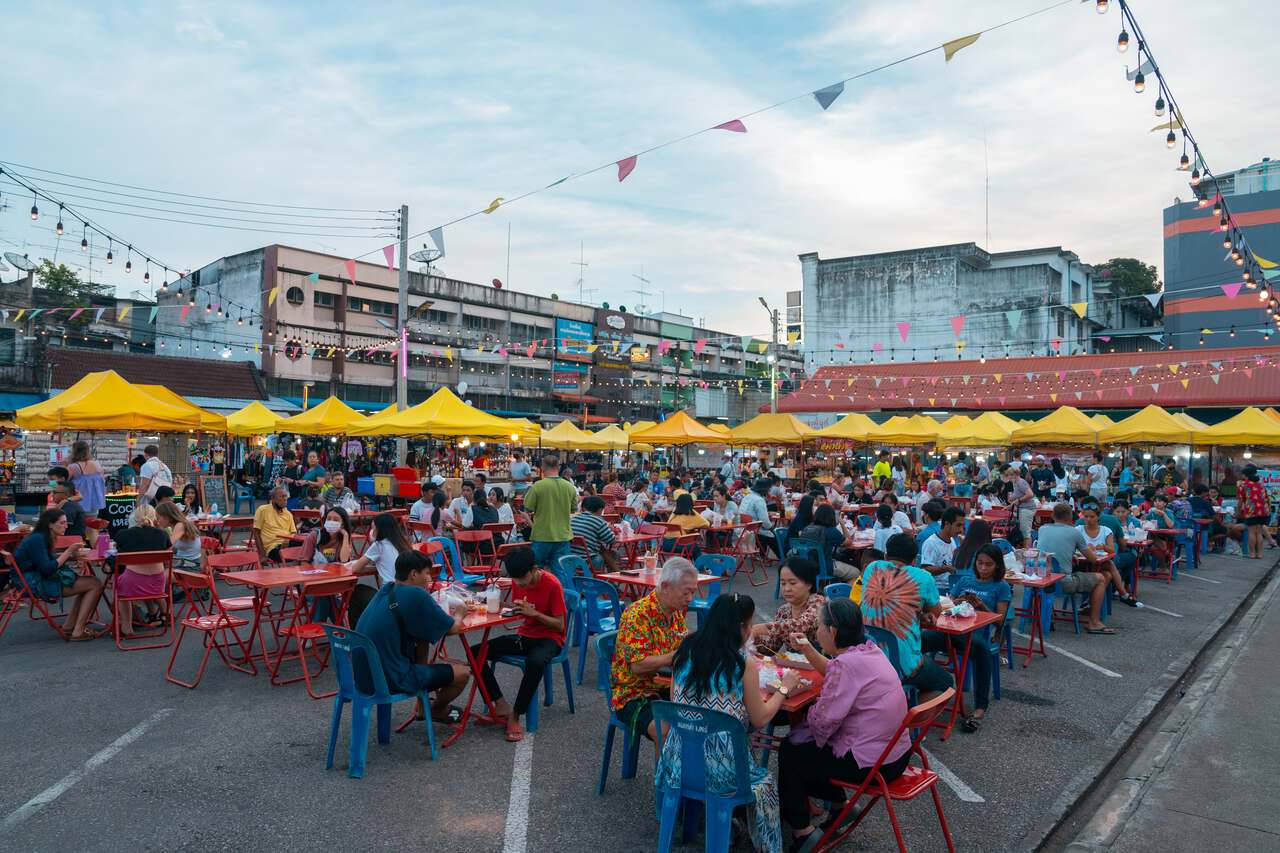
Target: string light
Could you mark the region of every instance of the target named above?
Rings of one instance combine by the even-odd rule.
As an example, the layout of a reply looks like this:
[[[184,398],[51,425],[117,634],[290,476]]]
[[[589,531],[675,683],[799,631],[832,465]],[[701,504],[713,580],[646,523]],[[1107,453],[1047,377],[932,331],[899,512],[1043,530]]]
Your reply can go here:
[[[1135,93],[1142,93],[1145,89],[1145,76],[1141,70],[1139,70],[1134,79],[1134,89]],[[1139,58],[1142,56],[1139,53]]]
[[[1166,144],[1169,149],[1173,149],[1176,145],[1177,139],[1175,134],[1173,130],[1170,130],[1166,137]]]
[[[1117,51],[1123,53],[1127,51],[1129,46],[1129,35],[1127,31],[1123,29],[1123,24],[1122,29],[1117,39]]]
[[[1193,168],[1190,179],[1190,183],[1192,187],[1198,187],[1201,182],[1201,174],[1198,167]]]
[[[108,264],[113,264],[113,247],[111,239],[109,237],[109,247],[106,256],[106,260]]]
[[[37,204],[37,200],[35,192],[33,190],[33,204],[30,210],[30,218],[33,220],[38,220],[39,216],[39,212]]]
[[[1108,10],[1109,4],[1109,0],[1096,0],[1096,10],[1098,14],[1105,14]]]
[[[131,274],[132,270],[131,257],[131,253],[132,249],[130,245],[128,248],[126,264],[123,271],[127,274]]]
[[[145,284],[150,284],[151,277],[149,271],[149,259],[146,265],[146,270],[144,271],[143,282]]]
[[[80,246],[81,252],[87,252],[89,247],[87,239],[87,223],[84,227],[84,232]]]
[[[1154,107],[1156,117],[1164,117],[1166,107],[1166,103],[1162,94],[1157,97]]]
[[[65,231],[63,220],[63,207],[60,203],[59,208],[58,219],[55,228],[55,234],[60,237],[64,235]]]

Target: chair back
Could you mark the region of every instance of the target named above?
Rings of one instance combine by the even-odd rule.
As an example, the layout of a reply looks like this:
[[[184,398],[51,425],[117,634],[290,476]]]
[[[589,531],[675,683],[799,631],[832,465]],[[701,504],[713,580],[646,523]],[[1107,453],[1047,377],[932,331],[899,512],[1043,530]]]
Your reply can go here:
[[[574,579],[579,576],[591,578],[594,576],[590,569],[588,562],[578,554],[562,555],[557,561],[557,565],[548,567],[559,580],[564,589],[572,589],[574,585]]]
[[[853,587],[850,583],[841,582],[837,583],[828,584],[823,593],[828,599],[843,598],[849,598]]]
[[[581,602],[587,627],[600,627],[602,619],[613,616],[615,628],[620,622],[623,610],[617,590],[610,582],[590,577],[576,577],[572,580]],[[608,613],[600,600],[607,599]]]
[[[15,546],[19,544],[26,534],[21,532],[13,531],[0,532],[0,550],[7,552],[11,552]]]
[[[738,717],[706,708],[665,701],[652,702],[653,717],[656,725],[661,727],[668,737],[678,733],[681,756],[681,772],[677,787],[659,785],[660,790],[677,791],[683,795],[692,794],[701,799],[711,796],[722,798],[735,798],[752,795],[749,773],[750,762],[745,729]],[[708,738],[722,736],[727,737],[734,768],[734,792],[727,794],[709,794],[707,787],[706,747]],[[717,744],[714,752],[723,753],[723,745]]]
[[[358,581],[358,577],[351,576],[306,584],[304,588],[305,595],[316,601],[323,598],[332,598],[334,602],[329,619],[335,624],[342,624],[346,618],[346,614],[352,598],[352,592]]]
[[[436,559],[435,555],[439,555],[438,563],[451,580],[461,580],[461,576],[464,572],[460,555],[454,541],[445,537],[436,536],[430,539],[424,545],[431,543],[438,543],[439,550],[427,550],[423,547],[421,550]]]
[[[487,530],[459,530],[454,533],[454,541],[459,543],[464,542],[479,543],[486,542],[492,545],[493,538],[493,534]]]
[[[722,553],[701,553],[694,562],[695,568],[702,573],[717,576],[721,579],[710,583],[707,595],[708,600],[713,600],[721,594],[721,580],[729,582],[737,567],[737,559],[735,555]]]
[[[862,530],[871,529],[874,524],[874,520],[871,516],[864,514],[860,514],[856,516],[857,529]]]
[[[115,563],[117,571],[130,566],[140,565],[161,564],[167,569],[171,569],[173,554],[171,549],[164,550],[128,552],[116,554]]]
[[[637,532],[640,535],[665,535],[667,531],[665,525],[648,522],[644,522],[639,525]]]
[[[428,521],[409,520],[407,523],[409,531],[413,535],[419,540],[429,538],[437,535],[432,525]]]
[[[864,624],[864,630],[868,638],[872,640],[882,651],[893,667],[901,680],[904,675],[898,652],[897,639],[893,633],[885,629]]]
[[[1002,554],[1007,555],[1014,552],[1013,546],[1004,538],[996,538],[992,540],[992,544],[996,545],[1000,550]]]
[[[254,551],[235,551],[223,553],[206,553],[206,564],[210,570],[225,572],[240,570],[260,570],[262,567],[259,555]]]
[[[797,537],[790,541],[788,553],[800,556],[812,561],[819,567],[819,585],[825,579],[831,579],[831,568],[829,556],[821,543],[801,537]]]
[[[296,521],[319,521],[322,516],[322,510],[318,509],[313,509],[299,508],[290,510],[290,511]]]
[[[200,536],[201,552],[204,555],[216,554],[222,550],[222,543],[219,538],[212,536]]]
[[[373,701],[390,699],[391,695],[376,646],[369,638],[353,629],[322,623],[334,660],[340,696],[345,697],[363,696]],[[373,690],[367,693],[358,688],[355,673],[356,659],[362,662],[362,670],[366,668]]]
[[[482,530],[490,533],[495,540],[500,537],[504,538],[513,532],[515,525],[511,523],[493,522],[495,523],[487,523],[482,525]]]
[[[697,532],[688,534],[677,535],[671,540],[671,548],[667,550],[665,539],[659,550],[661,555],[665,557],[676,556],[691,559],[701,537]]]
[[[860,784],[839,781],[839,786],[853,792],[848,798],[856,803],[875,780],[882,780],[880,770],[891,752],[905,732],[912,732],[910,751],[918,755],[924,769],[928,769],[929,761],[920,745],[935,720],[951,705],[955,695],[955,688],[949,688],[929,701],[909,707],[902,721],[887,742],[885,747]]]
[[[612,696],[611,669],[616,646],[616,630],[597,635],[594,641],[597,661],[597,688],[606,693],[606,701],[611,703]]]

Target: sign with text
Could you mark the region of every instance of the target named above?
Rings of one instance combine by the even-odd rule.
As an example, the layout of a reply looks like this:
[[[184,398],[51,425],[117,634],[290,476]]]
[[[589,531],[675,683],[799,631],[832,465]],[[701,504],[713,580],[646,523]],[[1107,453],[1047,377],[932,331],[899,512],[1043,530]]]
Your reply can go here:
[[[556,358],[568,361],[591,361],[594,347],[594,327],[592,323],[561,318],[556,318],[554,329]]]
[[[632,360],[631,351],[634,328],[634,323],[632,315],[605,309],[595,309],[595,333],[599,347],[595,353],[595,363],[604,366],[624,368],[629,367]]]
[[[580,363],[555,361],[552,368],[552,382],[554,391],[578,394],[585,392],[588,382],[588,365]]]

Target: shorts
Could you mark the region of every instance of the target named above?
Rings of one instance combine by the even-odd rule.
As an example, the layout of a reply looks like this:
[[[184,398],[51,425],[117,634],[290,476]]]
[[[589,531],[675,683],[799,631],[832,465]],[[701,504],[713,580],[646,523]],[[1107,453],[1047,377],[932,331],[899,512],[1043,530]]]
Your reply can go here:
[[[1244,526],[1254,526],[1265,525],[1269,519],[1265,516],[1254,516],[1243,519]]]
[[[453,666],[447,664],[414,664],[413,667],[421,690],[430,691],[435,691],[452,683],[454,676]]]
[[[1067,576],[1061,582],[1061,593],[1070,594],[1090,592],[1104,581],[1103,575],[1092,572],[1077,572]]]
[[[151,574],[142,574],[126,568],[115,577],[115,592],[117,596],[126,598],[135,597],[159,597],[165,594],[166,573],[162,572]]]
[[[622,709],[616,712],[618,718],[630,727],[631,731],[652,740],[648,732],[649,725],[653,722],[652,702],[666,700],[666,695],[661,696],[648,696],[638,697],[627,702]]]
[[[954,682],[952,676],[932,659],[930,655],[926,655],[922,660],[921,665],[912,676],[903,679],[902,683],[916,687],[921,693],[939,693],[953,687]]]

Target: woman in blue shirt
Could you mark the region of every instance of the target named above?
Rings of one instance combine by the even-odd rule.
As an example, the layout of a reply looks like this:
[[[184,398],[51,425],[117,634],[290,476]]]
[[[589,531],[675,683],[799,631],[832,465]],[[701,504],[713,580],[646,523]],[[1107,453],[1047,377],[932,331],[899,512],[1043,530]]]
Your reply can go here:
[[[66,534],[67,520],[64,511],[54,508],[42,512],[33,531],[20,544],[14,552],[15,561],[32,594],[50,601],[56,601],[64,597],[76,597],[67,611],[67,617],[60,631],[70,640],[76,642],[95,639],[100,633],[86,627],[88,621],[95,611],[102,593],[102,584],[96,577],[79,575],[74,568],[64,564],[76,559],[82,545],[73,545],[55,557],[54,544],[58,537]]]
[[[958,572],[953,576],[950,593],[955,602],[966,601],[977,611],[989,611],[1005,617],[1011,602],[1011,588],[1004,578],[1005,570],[1003,554],[998,546],[988,543],[978,550],[973,563],[974,573]],[[999,648],[1004,628],[1003,622],[983,631],[979,640],[971,650],[969,664],[974,678],[975,710],[962,722],[962,730],[971,733],[977,732],[989,705],[992,659],[991,648]]]

